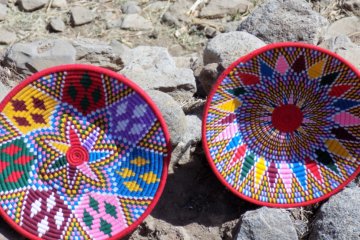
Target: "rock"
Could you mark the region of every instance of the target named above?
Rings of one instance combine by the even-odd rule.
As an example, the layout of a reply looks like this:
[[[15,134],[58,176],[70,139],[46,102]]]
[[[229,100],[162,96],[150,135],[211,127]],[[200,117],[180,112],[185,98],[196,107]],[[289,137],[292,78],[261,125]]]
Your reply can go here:
[[[121,27],[123,29],[134,31],[141,31],[152,30],[153,28],[152,22],[148,20],[141,16],[137,14],[126,14],[124,18]]]
[[[2,21],[6,19],[8,9],[6,5],[4,4],[0,4],[0,21]]]
[[[360,240],[360,200],[360,187],[354,188],[346,188],[339,193],[331,197],[327,202],[323,204],[317,212],[315,219],[311,226],[312,228],[310,233],[309,240],[319,240],[336,239],[340,240],[355,239]]]
[[[114,51],[113,47],[103,42],[97,42],[92,39],[82,39],[80,40],[74,40],[72,43],[76,50],[76,60],[80,63],[88,64],[92,64],[117,71],[120,71],[123,67],[123,63],[121,59],[121,56]]]
[[[279,209],[263,207],[253,211],[247,211],[242,217],[240,221],[240,227],[239,232],[237,236],[237,240],[251,240],[255,239],[278,240],[296,240],[298,239],[296,231],[288,212],[282,209]]]
[[[170,135],[171,145],[175,146],[182,140],[183,134],[187,128],[187,124],[185,115],[179,104],[169,95],[160,91],[152,90],[147,91],[147,92],[161,112],[166,122]]]
[[[188,128],[186,132],[183,137],[183,140],[186,144],[189,143],[192,145],[196,145],[197,144],[201,141],[202,137],[202,128],[201,130],[202,124],[202,118],[196,115],[188,115],[186,116]]]
[[[359,0],[346,0],[342,2],[342,7],[347,10],[352,12],[354,15],[359,16],[360,16],[360,4]]]
[[[217,33],[217,30],[215,28],[211,27],[205,27],[204,32],[206,37],[211,38],[215,37]]]
[[[125,239],[132,240],[144,240],[150,238],[147,236],[152,236],[151,239],[164,240],[174,239],[189,240],[194,239],[187,230],[183,227],[177,226],[175,227],[174,225],[162,220],[153,218],[152,216],[148,216],[139,227],[135,230],[133,234]]]
[[[62,9],[67,8],[67,1],[65,0],[53,0],[51,6],[53,8],[58,8]]]
[[[360,32],[360,18],[355,16],[351,16],[353,17],[346,17],[336,21],[329,26],[326,30],[324,37],[325,40],[334,37],[341,35],[345,35],[350,36],[356,33]]]
[[[168,3],[163,1],[157,1],[153,2],[150,2],[146,7],[146,11],[153,12],[158,12],[163,11],[168,7]]]
[[[12,46],[6,53],[5,58],[5,63],[9,65],[13,62],[20,73],[33,73],[49,67],[64,64],[70,64],[75,62],[76,51],[74,47],[67,41],[58,39],[54,40],[48,39],[50,40],[40,40],[28,43],[17,43]]]
[[[121,28],[122,23],[122,19],[120,17],[119,19],[109,20],[107,20],[106,24],[106,28],[109,29],[117,28]]]
[[[178,21],[185,23],[190,23],[191,21],[191,17],[190,19],[188,14],[187,14],[189,10],[193,4],[193,1],[185,0],[176,0],[176,1],[168,7],[168,12],[177,19],[178,19]]]
[[[188,55],[184,56],[174,57],[173,58],[175,62],[177,67],[180,68],[189,68],[193,69],[193,65],[196,64],[197,61],[199,61],[199,56],[195,53],[193,54]]]
[[[125,54],[126,54],[126,52],[130,50],[130,48],[116,40],[112,40],[110,44],[113,53],[119,56],[121,56]]]
[[[142,10],[141,9],[137,4],[136,2],[132,1],[129,1],[125,2],[125,3],[121,5],[121,9],[124,14],[140,14]]]
[[[0,28],[0,44],[3,44],[8,45],[16,41],[17,39],[17,37],[15,33],[11,31],[6,30],[8,29]]]
[[[78,26],[83,25],[89,23],[93,21],[94,17],[93,12],[88,9],[80,6],[76,6],[76,7],[71,8],[70,13],[71,11],[71,16],[72,22],[74,26]]]
[[[11,90],[11,87],[7,86],[0,81],[0,101],[2,101],[5,97]],[[1,79],[2,77],[0,73]]]
[[[238,27],[241,22],[242,21],[230,21],[232,22],[227,22],[224,26],[224,32],[229,32],[236,31]]]
[[[162,17],[162,22],[170,26],[179,26],[177,27],[181,26],[181,24],[179,20],[173,15],[169,12],[166,12]]]
[[[49,27],[50,27],[52,31],[57,32],[63,32],[65,29],[65,23],[62,21],[63,20],[57,17],[53,18],[52,18],[49,23]]]
[[[225,68],[226,68],[233,62],[242,56],[246,55],[248,53],[265,45],[265,43],[256,37],[248,33],[235,31],[236,32],[223,33],[218,35],[209,41],[204,51],[204,55],[203,57],[205,65],[211,63],[218,63]]]
[[[344,35],[339,36],[328,39],[321,44],[320,46],[328,49],[338,54],[342,57],[349,61],[351,63],[357,68],[359,69],[360,67],[360,46],[353,43],[352,42],[348,37]]]
[[[190,153],[191,148],[190,143],[179,142],[173,150],[171,156],[171,158],[169,168],[169,174],[175,173],[174,172],[174,170],[175,166],[179,166],[184,165],[190,162],[191,160],[191,151]]]
[[[217,63],[209,63],[211,64],[207,64],[202,70],[199,77],[199,81],[203,90],[205,91],[205,92],[207,96],[210,92],[217,79],[221,73],[224,69]]]
[[[207,18],[220,18],[225,16],[226,15],[234,15],[238,13],[242,14],[249,10],[249,8],[250,8],[254,7],[252,3],[246,0],[225,0],[227,1],[219,0],[211,0],[208,5],[207,5],[203,8],[202,9],[200,13],[200,17]]]
[[[174,60],[170,55],[166,48],[145,46],[140,46],[125,52],[122,58],[125,68],[120,72],[136,83],[143,89],[153,89],[165,92],[177,99],[183,98],[188,99],[196,92],[196,85],[192,70],[185,68],[177,68]]]
[[[0,0],[0,4],[2,4],[6,6],[8,4],[8,0]]]
[[[269,0],[262,4],[256,9],[239,25],[238,30],[250,33],[256,36],[267,43],[289,41],[302,41],[314,44],[318,43],[321,32],[328,26],[329,22],[317,12],[313,11],[310,4],[302,0]]]
[[[43,8],[48,2],[48,0],[19,0],[18,3],[21,10],[26,11],[34,11]]]

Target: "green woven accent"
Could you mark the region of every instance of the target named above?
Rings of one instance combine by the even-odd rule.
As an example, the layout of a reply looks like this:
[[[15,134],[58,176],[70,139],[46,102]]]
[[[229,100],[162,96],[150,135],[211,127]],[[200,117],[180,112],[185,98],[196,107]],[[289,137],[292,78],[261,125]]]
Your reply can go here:
[[[94,218],[84,209],[83,218],[83,220],[87,227],[88,226],[91,230],[93,222]]]
[[[116,218],[117,218],[117,216],[116,207],[111,204],[107,203],[105,203],[105,205],[106,213]]]
[[[100,230],[106,234],[110,236],[111,236],[111,229],[112,225],[108,223],[108,222],[101,218],[100,221]]]
[[[90,197],[90,207],[94,209],[95,211],[99,212],[99,202],[94,199],[95,198]]]
[[[91,86],[92,82],[90,77],[86,72],[82,77],[80,82],[84,87],[85,88],[87,89]]]

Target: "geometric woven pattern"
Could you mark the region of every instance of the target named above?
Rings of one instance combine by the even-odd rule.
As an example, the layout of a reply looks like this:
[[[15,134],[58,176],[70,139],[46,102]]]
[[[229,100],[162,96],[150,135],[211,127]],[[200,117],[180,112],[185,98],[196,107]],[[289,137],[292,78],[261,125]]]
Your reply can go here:
[[[169,137],[164,121],[155,106],[142,90],[123,77],[105,69],[83,65],[70,65],[49,69],[34,75],[13,90],[8,98],[0,106],[0,176],[2,180],[0,186],[0,212],[13,227],[28,238],[59,239],[117,239],[123,237],[136,227],[150,212],[160,197],[166,178],[169,159]]]
[[[302,206],[322,200],[338,191],[360,172],[360,77],[359,72],[334,54],[322,49],[304,44],[289,43],[270,45],[240,59],[226,70],[219,79],[208,100],[203,124],[204,146],[210,164],[221,181],[237,195],[255,203],[270,206],[283,207]]]

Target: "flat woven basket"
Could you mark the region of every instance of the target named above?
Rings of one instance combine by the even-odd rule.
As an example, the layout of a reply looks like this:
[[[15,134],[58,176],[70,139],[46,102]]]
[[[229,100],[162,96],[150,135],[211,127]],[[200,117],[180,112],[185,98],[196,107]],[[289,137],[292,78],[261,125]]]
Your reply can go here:
[[[169,137],[164,120],[152,101],[141,89],[129,80],[118,74],[101,68],[84,65],[66,65],[45,70],[32,76],[19,85],[1,102],[0,110],[0,211],[3,218],[14,228],[29,239],[118,239],[132,231],[153,209],[161,194],[166,180],[170,152]]]
[[[214,172],[223,184],[239,197],[254,203],[274,207],[292,207],[308,205],[325,199],[339,191],[360,173],[360,74],[358,70],[339,56],[326,50],[311,45],[296,43],[279,43],[270,45],[255,51],[233,63],[219,78],[207,101],[203,123],[203,143],[207,158]]]

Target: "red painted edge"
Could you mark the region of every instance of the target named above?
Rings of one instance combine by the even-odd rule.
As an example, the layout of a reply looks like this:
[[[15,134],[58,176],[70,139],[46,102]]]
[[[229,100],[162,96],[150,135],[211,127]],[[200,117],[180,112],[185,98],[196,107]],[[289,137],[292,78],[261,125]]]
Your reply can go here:
[[[212,170],[223,185],[225,185],[232,193],[241,198],[252,203],[259,205],[271,207],[284,208],[288,208],[305,206],[313,204],[324,200],[337,193],[341,190],[355,178],[360,172],[360,165],[358,168],[350,177],[337,188],[321,197],[307,201],[302,203],[284,204],[263,202],[249,197],[239,192],[228,183],[221,175],[218,171],[210,154],[209,148],[206,139],[206,121],[211,101],[216,91],[223,80],[231,71],[236,66],[241,62],[245,62],[258,55],[266,51],[273,49],[287,47],[291,47],[306,48],[318,51],[326,54],[339,60],[343,63],[347,65],[358,77],[360,80],[360,71],[348,61],[343,58],[335,53],[323,48],[309,44],[304,43],[288,42],[281,42],[267,45],[252,52],[240,58],[230,65],[220,76],[217,81],[214,85],[209,95],[206,103],[202,121],[202,132],[203,146],[206,157],[210,166]]]
[[[168,167],[170,160],[172,151],[169,132],[165,121],[159,109],[145,91],[126,77],[110,70],[95,66],[82,64],[71,64],[67,65],[61,65],[43,70],[32,75],[18,85],[4,98],[0,104],[0,112],[2,110],[12,97],[32,82],[35,81],[41,77],[54,73],[54,72],[69,71],[75,70],[76,71],[90,71],[105,75],[118,80],[118,81],[127,85],[140,95],[149,105],[154,112],[156,117],[157,117],[164,132],[168,151],[167,157],[164,159],[162,175],[158,189],[151,203],[145,212],[141,216],[140,218],[127,228],[109,239],[113,240],[121,238],[131,233],[151,212],[160,198],[164,189],[168,173]],[[18,232],[27,238],[32,239],[42,239],[25,230],[11,219],[6,213],[2,207],[0,207],[0,216]]]

